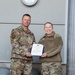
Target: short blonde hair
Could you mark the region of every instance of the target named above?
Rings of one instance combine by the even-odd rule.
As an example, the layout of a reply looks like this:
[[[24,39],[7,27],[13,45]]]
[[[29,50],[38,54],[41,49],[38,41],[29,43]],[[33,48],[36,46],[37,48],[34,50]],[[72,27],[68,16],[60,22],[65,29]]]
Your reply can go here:
[[[44,24],[44,28],[46,24],[51,24],[51,25],[53,29],[53,24],[51,22],[47,22]]]

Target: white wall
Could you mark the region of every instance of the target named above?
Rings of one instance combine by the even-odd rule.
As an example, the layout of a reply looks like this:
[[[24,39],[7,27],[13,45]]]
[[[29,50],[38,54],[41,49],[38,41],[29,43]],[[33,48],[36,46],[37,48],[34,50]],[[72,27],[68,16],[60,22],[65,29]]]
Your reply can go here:
[[[32,25],[31,23],[30,28],[33,32],[35,35],[37,43],[38,42],[41,36],[44,34],[43,25],[46,21],[49,21],[53,23],[54,25],[54,30],[61,35],[64,43],[66,43],[65,40],[66,36],[65,35],[65,13],[66,1],[64,0],[39,0],[37,4],[36,5],[32,7],[28,7],[24,5],[21,1],[22,0],[0,0],[0,62],[3,62],[1,63],[7,65],[6,61],[7,62],[9,62],[10,64],[11,50],[10,37],[10,33],[12,29],[17,27],[19,26],[21,22],[21,18],[24,13],[29,13],[32,17]],[[66,49],[64,44],[62,51],[61,56],[62,54],[62,59],[63,59],[62,63],[66,64],[66,58],[65,60],[66,54]],[[3,63],[4,62],[6,63]]]
[[[0,0],[0,22],[6,22],[11,23],[9,22],[14,23],[20,23],[21,21],[21,16],[25,13],[29,13],[32,17],[32,23],[43,23],[47,21],[50,21],[55,24],[61,24],[65,23],[65,0],[39,0],[37,4],[36,5],[32,7],[28,7],[24,5],[21,1],[22,0]]]

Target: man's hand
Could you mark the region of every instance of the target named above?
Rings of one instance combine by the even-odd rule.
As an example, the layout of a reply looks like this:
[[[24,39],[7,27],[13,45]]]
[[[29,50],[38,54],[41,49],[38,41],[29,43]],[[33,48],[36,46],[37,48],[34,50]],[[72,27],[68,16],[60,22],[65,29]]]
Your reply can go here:
[[[32,56],[30,52],[26,52],[26,56],[29,57],[31,57]]]

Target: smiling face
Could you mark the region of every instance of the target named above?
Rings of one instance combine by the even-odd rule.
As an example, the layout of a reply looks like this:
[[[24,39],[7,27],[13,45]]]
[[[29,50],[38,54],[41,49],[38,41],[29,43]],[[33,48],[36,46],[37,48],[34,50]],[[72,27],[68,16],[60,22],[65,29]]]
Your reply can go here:
[[[22,21],[22,27],[27,29],[30,24],[31,20],[31,17],[29,16],[25,16],[27,15],[23,16]]]
[[[53,30],[53,25],[50,23],[46,23],[44,26],[45,33],[49,36],[52,32]]]
[[[22,19],[22,24],[24,27],[28,27],[31,21],[30,17],[28,16],[24,16]]]

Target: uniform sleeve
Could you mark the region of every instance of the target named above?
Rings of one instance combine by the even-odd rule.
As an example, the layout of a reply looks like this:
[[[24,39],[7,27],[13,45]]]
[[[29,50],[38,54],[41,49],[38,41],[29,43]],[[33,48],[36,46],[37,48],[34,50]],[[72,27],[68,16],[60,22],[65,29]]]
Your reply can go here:
[[[33,43],[37,42],[35,41],[35,37],[33,33]]]
[[[44,37],[42,37],[39,41],[38,43],[41,44],[45,43],[42,41]]]
[[[50,57],[55,55],[61,52],[63,44],[62,38],[60,36],[56,38],[55,39],[55,47],[54,47],[50,50],[47,51],[47,57]]]
[[[24,49],[24,45],[23,47],[19,42],[20,34],[17,30],[13,29],[11,32],[11,37],[10,35],[12,48],[12,53],[17,54],[23,56],[25,56],[25,52],[26,53]]]

